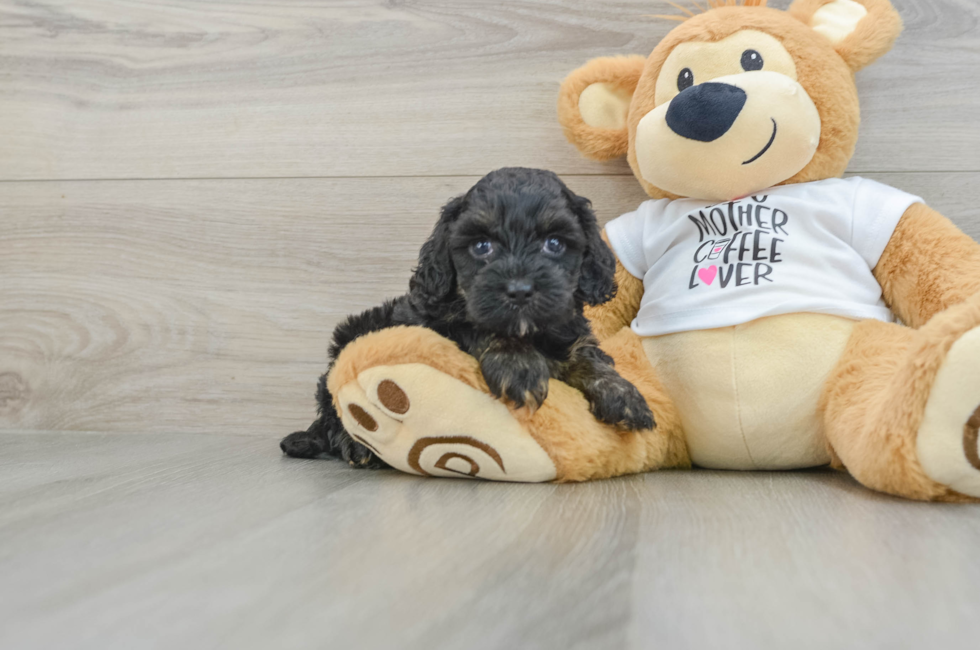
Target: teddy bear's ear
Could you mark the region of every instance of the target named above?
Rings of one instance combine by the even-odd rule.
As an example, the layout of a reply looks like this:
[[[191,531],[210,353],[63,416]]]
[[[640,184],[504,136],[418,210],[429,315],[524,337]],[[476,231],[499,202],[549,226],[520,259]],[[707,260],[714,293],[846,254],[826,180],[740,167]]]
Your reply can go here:
[[[567,138],[586,156],[596,160],[605,161],[625,155],[628,149],[627,116],[633,93],[641,76],[646,58],[641,56],[597,58],[571,73],[562,83],[558,101],[558,117]]]
[[[790,14],[808,25],[831,42],[834,48],[854,72],[862,69],[890,50],[902,30],[902,21],[889,0],[795,0],[789,9]]]

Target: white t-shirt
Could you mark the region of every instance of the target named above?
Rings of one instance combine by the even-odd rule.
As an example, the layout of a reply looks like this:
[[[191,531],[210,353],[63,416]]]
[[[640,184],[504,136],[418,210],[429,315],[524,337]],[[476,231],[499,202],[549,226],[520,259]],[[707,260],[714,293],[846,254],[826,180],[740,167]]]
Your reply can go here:
[[[607,223],[606,231],[617,257],[629,272],[644,281],[645,293],[632,329],[642,337],[730,326],[777,314],[809,312],[837,315],[854,319],[894,320],[872,272],[906,209],[923,199],[871,180],[857,177],[775,187],[760,195],[720,204],[691,199],[646,201],[636,210]]]

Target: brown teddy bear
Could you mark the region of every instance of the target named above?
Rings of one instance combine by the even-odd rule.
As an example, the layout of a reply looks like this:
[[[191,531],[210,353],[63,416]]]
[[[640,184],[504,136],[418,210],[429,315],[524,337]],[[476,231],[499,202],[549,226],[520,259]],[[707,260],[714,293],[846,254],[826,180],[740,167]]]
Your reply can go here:
[[[654,430],[623,433],[592,419],[582,394],[553,380],[547,402],[536,412],[509,408],[489,395],[476,361],[430,330],[397,327],[360,338],[344,350],[328,380],[344,422],[392,466],[411,473],[521,481],[576,481],[692,464],[723,469],[788,469],[834,464],[870,488],[915,499],[959,502],[980,496],[980,246],[919,198],[866,179],[842,179],[858,136],[859,106],[854,74],[890,49],[902,25],[889,0],[796,0],[787,12],[765,7],[765,0],[711,0],[709,10],[685,19],[646,57],[600,58],[573,72],[562,85],[558,109],[567,137],[587,156],[603,161],[624,155],[651,200],[608,224],[604,234],[617,256],[618,295],[588,313],[596,333],[622,375],[638,386],[657,418]],[[350,414],[351,404],[370,414],[373,430],[364,429]],[[384,402],[392,386],[398,386],[398,409]]]

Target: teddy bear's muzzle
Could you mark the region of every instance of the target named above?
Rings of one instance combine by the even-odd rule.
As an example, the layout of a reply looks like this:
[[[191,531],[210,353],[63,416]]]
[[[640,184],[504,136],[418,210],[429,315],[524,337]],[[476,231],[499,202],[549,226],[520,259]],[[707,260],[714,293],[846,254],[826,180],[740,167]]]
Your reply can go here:
[[[748,100],[746,92],[735,85],[709,82],[687,88],[670,102],[665,117],[667,126],[675,133],[683,138],[703,142],[712,142],[722,137],[731,129]]]
[[[725,201],[752,194],[783,182],[801,171],[812,160],[820,142],[821,118],[811,98],[798,82],[784,74],[764,71],[753,71],[718,78],[688,88],[643,116],[636,127],[634,143],[640,174],[648,183],[679,196]]]

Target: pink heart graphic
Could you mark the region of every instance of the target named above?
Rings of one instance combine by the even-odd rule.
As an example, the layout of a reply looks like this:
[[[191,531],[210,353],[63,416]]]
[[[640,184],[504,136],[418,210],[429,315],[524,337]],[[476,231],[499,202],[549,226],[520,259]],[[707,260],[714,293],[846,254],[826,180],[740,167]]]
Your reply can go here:
[[[718,269],[715,265],[703,269],[699,269],[698,274],[699,278],[704,282],[709,285],[711,285],[716,277]]]

